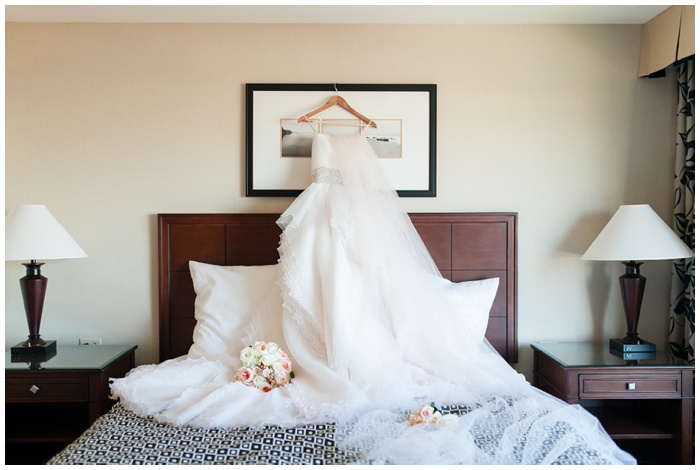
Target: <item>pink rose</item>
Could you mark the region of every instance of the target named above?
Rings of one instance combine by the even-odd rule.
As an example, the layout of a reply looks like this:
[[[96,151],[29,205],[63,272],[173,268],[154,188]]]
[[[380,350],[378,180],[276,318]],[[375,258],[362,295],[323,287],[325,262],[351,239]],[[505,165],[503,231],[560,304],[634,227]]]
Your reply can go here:
[[[258,388],[262,391],[266,393],[272,390],[272,386],[271,385],[267,383],[262,383]]]
[[[432,415],[434,410],[433,410],[432,406],[428,405],[424,405],[421,409],[420,411],[420,415],[426,422]]]
[[[284,375],[277,375],[275,378],[275,383],[279,386],[284,386],[287,382],[287,377]]]
[[[241,368],[238,372],[238,376],[241,381],[247,384],[251,383],[253,379],[254,375],[252,370],[249,368]]]
[[[273,365],[273,369],[274,369],[276,373],[280,373],[287,374],[292,371],[291,370],[291,365],[290,363],[286,361],[281,361],[283,362],[278,362],[274,364]]]

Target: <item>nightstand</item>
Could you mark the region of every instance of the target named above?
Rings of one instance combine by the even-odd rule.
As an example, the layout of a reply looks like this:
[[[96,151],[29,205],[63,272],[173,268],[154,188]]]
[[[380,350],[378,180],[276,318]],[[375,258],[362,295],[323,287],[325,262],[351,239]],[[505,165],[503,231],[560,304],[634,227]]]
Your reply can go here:
[[[124,346],[92,345],[68,346],[59,344],[55,355],[42,362],[30,357],[18,358],[5,351],[5,464],[43,464],[52,456],[78,437],[99,417],[110,409],[114,402],[109,397],[109,379],[122,377],[135,366],[135,346]]]
[[[620,447],[634,455],[640,463],[663,464],[694,464],[694,365],[674,358],[659,350],[654,360],[626,361],[610,353],[608,344],[588,343],[536,343],[531,345],[534,350],[534,386],[570,404],[579,404],[597,416],[604,428]]]

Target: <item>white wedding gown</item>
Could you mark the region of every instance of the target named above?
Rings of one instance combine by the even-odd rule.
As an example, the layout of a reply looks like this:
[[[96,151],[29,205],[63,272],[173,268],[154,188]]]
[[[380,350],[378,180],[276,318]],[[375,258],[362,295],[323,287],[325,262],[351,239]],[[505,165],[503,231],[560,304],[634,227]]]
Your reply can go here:
[[[337,423],[336,440],[338,447],[373,463],[486,464],[577,462],[580,455],[595,450],[598,463],[635,463],[633,458],[616,447],[595,418],[578,406],[569,406],[533,388],[492,349],[484,337],[489,308],[497,287],[496,279],[479,283],[480,300],[474,301],[462,286],[443,279],[380,168],[377,157],[363,136],[317,134],[312,145],[312,183],[278,219],[283,232],[280,242],[280,277],[264,307],[247,328],[248,340],[275,341],[290,355],[296,376],[292,383],[265,393],[232,380],[240,363],[237,355],[224,362],[184,356],[161,364],[139,366],[124,378],[112,381],[112,395],[133,412],[175,425],[219,427]],[[464,404],[469,410],[454,426],[428,430],[407,426],[407,412],[432,402],[438,405]]]

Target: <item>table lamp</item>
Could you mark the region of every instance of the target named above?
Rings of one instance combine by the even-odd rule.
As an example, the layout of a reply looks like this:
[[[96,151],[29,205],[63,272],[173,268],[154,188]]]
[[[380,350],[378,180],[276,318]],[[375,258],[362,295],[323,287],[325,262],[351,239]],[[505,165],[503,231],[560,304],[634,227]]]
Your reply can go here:
[[[656,349],[654,344],[639,338],[637,331],[646,279],[640,272],[641,261],[677,259],[692,257],[694,253],[679,237],[653,210],[649,205],[622,205],[581,258],[585,260],[612,261],[621,261],[626,267],[626,273],[619,277],[627,327],[627,335],[622,338],[610,339],[610,351],[620,356],[626,352],[626,359],[649,359],[654,357]]]
[[[40,259],[44,260],[87,257],[86,253],[77,244],[44,205],[19,205],[5,219],[5,257],[6,261],[17,260],[31,260],[23,264],[26,268],[26,276],[20,279],[20,285],[23,297],[29,332],[28,340],[11,347],[11,356],[46,356],[56,353],[56,340],[42,340],[39,332],[47,284],[47,278],[41,275],[41,267],[44,263],[36,262]]]

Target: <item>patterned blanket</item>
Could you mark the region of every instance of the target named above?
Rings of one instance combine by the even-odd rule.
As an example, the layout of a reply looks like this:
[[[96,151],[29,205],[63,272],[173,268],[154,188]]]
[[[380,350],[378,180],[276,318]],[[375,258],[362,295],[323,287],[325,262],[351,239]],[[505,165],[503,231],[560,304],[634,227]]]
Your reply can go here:
[[[363,449],[341,450],[334,443],[336,427],[333,423],[299,426],[290,429],[270,426],[264,428],[204,429],[184,426],[178,427],[157,422],[152,419],[139,417],[117,403],[111,411],[100,418],[80,437],[47,463],[55,465],[95,464],[115,465],[171,464],[175,465],[198,464],[250,465],[259,464],[306,464],[323,465],[346,464],[368,464],[379,463],[362,459]],[[572,447],[554,463],[562,464],[609,464],[593,448],[583,445]],[[476,445],[486,451],[499,436],[503,429],[490,436],[473,436]],[[471,411],[468,407],[452,405],[439,409],[443,413],[465,415]],[[556,430],[548,445],[556,446]]]
[[[127,465],[160,464],[184,465],[189,464],[341,464],[352,463],[347,457],[337,451],[333,439],[335,427],[331,424],[301,426],[288,429],[269,427],[262,429],[239,428],[235,429],[206,429],[186,427],[177,427],[137,416],[117,403],[110,412],[100,418],[79,438],[51,460],[47,464],[63,465],[82,464],[123,464]]]

